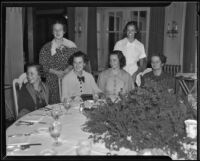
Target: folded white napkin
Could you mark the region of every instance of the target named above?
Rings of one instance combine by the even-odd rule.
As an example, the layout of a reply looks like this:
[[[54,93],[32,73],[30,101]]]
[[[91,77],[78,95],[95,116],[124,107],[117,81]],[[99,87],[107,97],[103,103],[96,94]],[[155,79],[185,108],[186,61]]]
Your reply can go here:
[[[34,115],[30,116],[28,115],[19,120],[21,121],[34,122],[40,122],[43,118],[45,116]]]
[[[20,136],[22,137],[11,137],[7,138],[6,143],[7,141],[7,146],[11,146],[22,145],[30,143],[29,142],[29,138],[25,136]]]

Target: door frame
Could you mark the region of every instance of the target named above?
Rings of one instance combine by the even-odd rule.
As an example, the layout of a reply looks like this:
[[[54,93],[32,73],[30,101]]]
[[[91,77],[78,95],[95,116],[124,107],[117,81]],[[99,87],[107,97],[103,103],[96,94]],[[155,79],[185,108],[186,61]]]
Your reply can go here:
[[[135,11],[147,11],[147,20],[146,33],[146,37],[145,52],[148,57],[149,36],[150,20],[150,7],[97,7],[97,13],[100,14],[100,23],[101,27],[100,34],[100,46],[98,46],[98,49],[103,58],[107,63],[107,59],[105,59],[105,56],[108,55],[109,50],[108,47],[108,24],[109,20],[107,14],[108,16],[108,12],[112,12],[122,11],[123,13],[123,19],[122,26],[126,26],[125,25],[129,20],[130,22],[130,12]],[[98,62],[100,61],[98,58]],[[100,57],[99,54],[98,57]],[[98,30],[97,33],[99,32]],[[102,49],[99,49],[100,48]]]

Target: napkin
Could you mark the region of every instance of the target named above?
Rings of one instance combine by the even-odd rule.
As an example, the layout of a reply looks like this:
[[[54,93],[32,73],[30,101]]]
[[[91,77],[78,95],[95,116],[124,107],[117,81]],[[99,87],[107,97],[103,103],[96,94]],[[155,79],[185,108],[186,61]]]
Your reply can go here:
[[[7,146],[21,145],[28,144],[29,144],[29,138],[25,136],[20,136],[22,137],[13,137],[7,138],[6,142],[7,140]]]
[[[41,121],[42,120],[44,116],[34,115],[30,116],[26,116],[19,120],[21,121],[34,122],[36,123]]]
[[[97,155],[106,155],[109,151],[105,146],[105,144],[103,143],[96,143],[92,145],[92,153],[96,154]]]

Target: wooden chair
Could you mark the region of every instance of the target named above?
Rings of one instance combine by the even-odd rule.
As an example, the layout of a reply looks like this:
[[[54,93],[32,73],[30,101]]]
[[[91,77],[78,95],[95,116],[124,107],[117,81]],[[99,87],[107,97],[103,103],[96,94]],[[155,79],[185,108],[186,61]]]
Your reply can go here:
[[[26,73],[22,73],[24,74],[20,75],[20,77],[13,80],[13,94],[14,98],[15,112],[15,116],[17,119],[18,115],[18,109],[19,111],[18,102],[18,93],[22,86],[22,84],[27,82],[27,80]]]
[[[141,85],[141,76],[146,75],[144,74],[148,73],[152,71],[152,68],[146,68],[144,71],[139,73],[136,77],[136,81],[135,81],[138,87],[139,86]]]

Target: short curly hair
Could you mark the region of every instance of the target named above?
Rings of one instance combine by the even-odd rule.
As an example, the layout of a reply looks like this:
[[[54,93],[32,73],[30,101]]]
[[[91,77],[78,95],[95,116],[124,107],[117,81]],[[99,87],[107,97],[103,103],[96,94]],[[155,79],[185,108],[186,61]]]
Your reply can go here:
[[[25,66],[25,70],[26,74],[28,70],[30,67],[35,67],[37,72],[38,72],[38,74],[40,77],[43,73],[43,66],[37,63],[31,62],[32,63],[27,63]]]
[[[153,54],[151,57],[152,60],[152,57],[156,56],[160,58],[158,59],[160,59],[162,64],[165,64],[167,61],[167,57],[165,55],[161,54]]]
[[[75,57],[82,57],[84,62],[84,63],[88,63],[89,59],[87,55],[81,51],[78,51],[76,52],[72,55],[70,57],[68,61],[68,65],[69,64],[73,66],[73,62]]]
[[[109,62],[108,60],[109,66],[110,67],[111,67],[110,64],[110,56],[113,55],[117,55],[119,60],[120,68],[121,70],[126,64],[126,60],[125,56],[124,56],[122,51],[118,50],[115,50],[111,52],[109,56]]]

